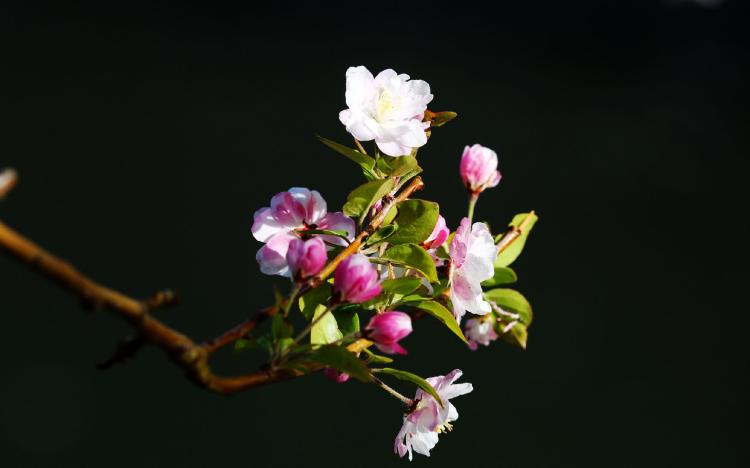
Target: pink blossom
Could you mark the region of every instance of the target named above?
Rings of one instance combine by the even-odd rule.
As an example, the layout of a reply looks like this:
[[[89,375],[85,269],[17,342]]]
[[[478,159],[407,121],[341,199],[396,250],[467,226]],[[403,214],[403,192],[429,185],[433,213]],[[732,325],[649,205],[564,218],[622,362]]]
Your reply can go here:
[[[319,236],[305,240],[296,237],[290,241],[286,255],[286,260],[292,274],[292,278],[301,279],[307,278],[316,274],[322,269],[327,260],[326,247],[324,242]]]
[[[476,350],[479,344],[486,346],[499,337],[495,330],[496,321],[494,315],[488,314],[483,316],[472,318],[466,321],[465,326],[465,335],[469,341],[468,347],[472,350]]]
[[[333,286],[334,292],[340,302],[360,303],[367,301],[375,297],[381,292],[381,288],[378,278],[378,274],[375,268],[371,264],[366,256],[362,254],[355,254],[346,258],[339,264],[334,273],[334,282]]]
[[[483,297],[481,282],[494,277],[494,260],[497,255],[497,248],[486,224],[477,222],[471,225],[468,218],[463,218],[459,227],[456,231],[449,250],[451,261],[451,267],[449,275],[451,284],[451,300],[455,317],[459,322],[466,311],[479,315],[484,315],[491,312],[491,306]]]
[[[347,232],[347,237],[352,240],[355,233],[354,221],[340,212],[328,213],[326,203],[319,193],[308,189],[294,187],[288,191],[279,193],[272,198],[270,207],[261,208],[255,212],[252,230],[253,235],[257,240],[266,244],[256,253],[256,258],[263,273],[270,275],[290,276],[291,274],[286,258],[289,243],[297,236],[294,231],[312,229],[342,230]],[[335,236],[320,236],[328,243],[345,246],[347,241]]]
[[[412,332],[412,322],[410,316],[405,313],[397,311],[388,311],[374,315],[366,327],[368,339],[375,342],[376,346],[383,352],[390,354],[400,354],[404,355],[408,352],[398,342]]]
[[[323,370],[324,376],[332,380],[337,383],[341,384],[347,382],[350,378],[349,374],[344,373],[337,370],[333,368],[328,367]]]
[[[462,155],[460,166],[460,174],[464,184],[472,193],[477,194],[488,188],[495,187],[500,182],[501,176],[500,172],[497,170],[498,160],[496,153],[490,149],[476,144],[470,147],[466,146]]]
[[[408,414],[404,418],[402,427],[397,436],[394,445],[394,450],[401,458],[408,452],[411,461],[413,451],[426,456],[430,456],[430,450],[438,443],[438,435],[443,432],[452,430],[452,422],[458,419],[458,412],[450,401],[452,398],[473,392],[473,386],[469,383],[453,384],[462,375],[462,371],[457,369],[445,376],[433,377],[426,379],[434,388],[444,403],[443,407],[428,393],[418,390],[415,397],[416,407]]]
[[[448,237],[450,232],[446,225],[446,221],[442,215],[439,215],[437,221],[433,230],[429,237],[423,242],[424,248],[428,250],[436,249],[442,245]]]

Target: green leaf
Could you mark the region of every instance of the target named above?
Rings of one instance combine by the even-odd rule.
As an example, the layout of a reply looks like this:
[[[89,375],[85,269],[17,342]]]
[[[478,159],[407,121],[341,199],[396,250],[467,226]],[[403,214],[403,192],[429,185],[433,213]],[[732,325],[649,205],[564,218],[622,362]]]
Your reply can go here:
[[[518,280],[515,271],[508,267],[496,267],[494,271],[494,277],[481,283],[482,286],[486,287],[490,287],[514,283]]]
[[[423,378],[415,374],[405,371],[389,368],[380,368],[376,369],[372,369],[372,373],[381,373],[393,376],[400,380],[406,381],[416,385],[425,392],[428,393],[443,407],[443,402],[442,400],[432,385]]]
[[[333,314],[336,320],[339,329],[344,336],[360,331],[360,323],[358,314],[359,306],[340,306],[333,311]]]
[[[401,262],[409,267],[417,270],[423,274],[430,282],[438,282],[436,269],[434,261],[427,251],[419,245],[413,244],[402,244],[391,247],[385,251],[381,258]]]
[[[425,301],[414,304],[414,307],[424,311],[430,315],[436,318],[445,325],[457,336],[465,343],[468,343],[461,329],[452,312],[439,303],[434,301]]]
[[[351,352],[340,346],[334,345],[324,345],[314,351],[309,358],[314,361],[324,365],[346,373],[355,378],[363,382],[371,382],[371,377],[370,372],[364,362],[359,359]]]
[[[328,308],[324,305],[320,305],[316,308],[313,320],[320,319],[312,328],[310,334],[310,343],[314,345],[327,344],[335,342],[341,339],[343,335],[339,329],[336,319],[332,313],[328,312]]]
[[[432,232],[438,219],[439,211],[439,207],[437,203],[417,199],[413,199],[397,203],[398,213],[394,221],[398,224],[399,228],[388,240],[389,244],[404,244],[408,243],[419,244],[426,240]]]
[[[282,314],[278,313],[272,316],[271,331],[272,329],[272,336],[275,341],[285,338],[291,337],[293,333],[293,326],[285,321]]]
[[[528,333],[527,326],[519,322],[514,325],[512,329],[504,333],[502,329],[503,325],[498,322],[498,333],[503,340],[511,344],[521,347],[523,349],[527,349]]]
[[[328,235],[338,237],[343,239],[349,243],[349,235],[354,236],[355,232],[349,233],[345,230],[336,230],[314,229],[310,229],[306,230],[298,230],[297,232],[301,234],[310,235]]]
[[[395,223],[380,228],[373,233],[367,240],[364,247],[369,247],[377,244],[381,242],[386,240],[390,236],[399,228]]]
[[[457,117],[457,113],[450,111],[444,111],[440,112],[427,114],[427,116],[431,121],[431,127],[440,127]]]
[[[422,170],[419,166],[416,158],[412,156],[403,156],[399,157],[381,156],[377,162],[377,168],[383,173],[392,177],[398,177],[412,173],[415,175],[421,172]]]
[[[316,136],[319,140],[328,147],[352,160],[371,173],[375,166],[375,159],[354,149],[348,147],[327,139],[317,135]]]
[[[421,284],[421,279],[414,277],[406,277],[400,278],[386,280],[381,283],[382,290],[385,293],[396,295],[404,296],[416,290]]]
[[[527,326],[531,324],[533,317],[533,312],[530,304],[522,294],[512,289],[500,288],[487,291],[484,293],[486,300],[493,301],[502,309],[511,312],[519,313],[520,321]]]
[[[391,207],[391,208],[387,213],[383,221],[383,225],[387,225],[392,224],[398,213],[397,205],[395,205]]]
[[[299,298],[298,302],[299,308],[306,320],[311,321],[315,312],[317,307],[322,304],[326,304],[331,295],[331,287],[329,283],[324,283],[319,286],[309,291]]]
[[[354,189],[349,195],[342,211],[349,217],[359,218],[359,223],[362,223],[370,208],[374,204],[392,190],[394,185],[394,179],[387,179],[370,181]]]
[[[538,219],[535,213],[523,213],[515,216],[508,227],[518,227],[528,216],[532,217],[522,233],[502,252],[498,254],[494,262],[494,267],[506,267],[515,261],[521,253],[524,247],[529,234]]]
[[[241,338],[236,340],[234,344],[234,352],[241,352],[257,348],[258,344],[256,340],[246,339]]]
[[[367,361],[365,362],[372,363],[378,363],[387,364],[393,362],[393,359],[388,357],[379,355],[374,353],[365,347],[364,352],[367,356]]]

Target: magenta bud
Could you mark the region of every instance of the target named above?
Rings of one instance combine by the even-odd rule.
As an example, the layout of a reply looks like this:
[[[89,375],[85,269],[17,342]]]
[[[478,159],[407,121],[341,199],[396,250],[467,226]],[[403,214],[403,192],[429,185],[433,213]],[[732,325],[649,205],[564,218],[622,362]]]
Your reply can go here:
[[[398,311],[389,311],[377,314],[371,319],[366,328],[367,332],[367,339],[373,341],[379,349],[383,352],[391,354],[407,354],[407,351],[398,342],[412,332],[412,321],[408,314]]]
[[[349,374],[344,373],[337,370],[333,368],[328,367],[323,370],[324,376],[340,384],[347,382],[350,378]]]
[[[294,279],[303,279],[317,274],[323,267],[327,260],[326,246],[323,240],[319,237],[315,237],[307,240],[296,238],[290,241],[286,255],[286,259]]]
[[[340,302],[359,303],[368,301],[381,293],[381,287],[379,283],[379,276],[376,270],[371,264],[366,256],[361,254],[355,254],[346,258],[339,264],[334,273],[334,282],[333,286],[334,292]]]
[[[491,149],[476,144],[470,147],[466,146],[463,153],[460,164],[460,174],[464,184],[472,193],[477,194],[488,188],[495,187],[500,182],[501,176],[500,172],[497,170],[498,162],[497,154]]]
[[[449,230],[447,227],[446,222],[442,215],[439,215],[435,226],[432,232],[428,238],[424,241],[423,245],[425,249],[429,250],[437,248],[441,246],[449,236]]]

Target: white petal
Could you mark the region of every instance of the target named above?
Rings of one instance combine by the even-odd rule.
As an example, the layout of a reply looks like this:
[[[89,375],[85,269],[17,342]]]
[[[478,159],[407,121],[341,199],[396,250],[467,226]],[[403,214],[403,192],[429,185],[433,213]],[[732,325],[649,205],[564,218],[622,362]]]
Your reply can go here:
[[[296,237],[286,233],[282,233],[271,237],[265,245],[259,249],[256,255],[256,259],[259,264],[261,272],[268,275],[276,275],[290,277],[290,271],[286,259],[286,255],[290,241]]]
[[[254,221],[251,230],[255,239],[261,242],[265,242],[272,236],[282,232],[287,232],[290,228],[277,222],[277,221],[273,216],[270,208],[265,207],[258,210],[254,213]]]
[[[402,145],[394,141],[390,141],[376,140],[377,145],[380,150],[386,155],[395,157],[399,156],[410,155],[412,148],[408,146]]]
[[[374,79],[371,73],[363,66],[349,68],[346,73],[346,89],[345,96],[347,106],[353,110],[363,110],[363,106],[368,106],[375,97],[376,89]]]

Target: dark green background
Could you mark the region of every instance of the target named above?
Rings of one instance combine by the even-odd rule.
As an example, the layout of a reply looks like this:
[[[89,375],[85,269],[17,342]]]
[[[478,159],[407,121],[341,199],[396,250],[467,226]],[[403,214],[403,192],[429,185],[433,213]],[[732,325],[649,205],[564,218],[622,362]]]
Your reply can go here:
[[[421,320],[405,344],[412,353],[399,365],[427,376],[462,368],[475,393],[454,400],[461,414],[453,433],[442,436],[430,459],[416,458],[416,466],[748,466],[748,391],[746,205],[741,202],[748,172],[748,4],[730,0],[716,10],[654,1],[507,2],[491,6],[405,2],[294,6],[196,7],[164,4],[105,6],[76,2],[5,4],[0,8],[0,166],[16,166],[22,184],[0,207],[0,218],[100,280],[138,297],[167,286],[181,292],[185,305],[158,315],[198,340],[216,335],[272,300],[270,280],[259,273],[253,254],[260,245],[250,236],[251,215],[277,192],[296,185],[319,189],[334,210],[359,180],[355,167],[314,140],[314,133],[349,141],[336,116],[344,106],[344,71],[360,63],[375,71],[389,67],[429,82],[435,95],[432,109],[458,111],[459,119],[435,133],[420,155],[427,187],[422,196],[438,201],[452,228],[465,212],[465,196],[456,170],[463,145],[479,142],[499,151],[503,182],[481,197],[477,216],[499,227],[518,212],[536,208],[542,218],[517,266],[520,290],[532,300],[536,314],[527,352],[499,344],[472,353],[433,320]],[[148,349],[126,365],[103,372],[94,367],[129,329],[106,313],[87,315],[69,295],[2,255],[0,259],[0,356],[0,462],[3,466],[188,467],[255,466],[407,466],[390,451],[401,420],[398,403],[375,388],[353,383],[337,387],[319,375],[223,398],[194,387],[157,350]],[[254,369],[259,359],[223,353],[216,366],[227,372]]]

